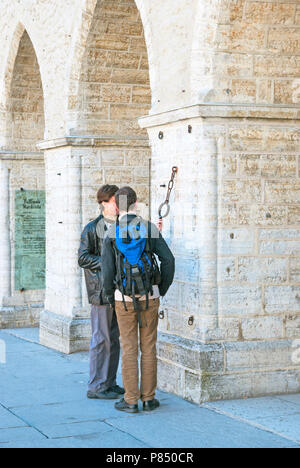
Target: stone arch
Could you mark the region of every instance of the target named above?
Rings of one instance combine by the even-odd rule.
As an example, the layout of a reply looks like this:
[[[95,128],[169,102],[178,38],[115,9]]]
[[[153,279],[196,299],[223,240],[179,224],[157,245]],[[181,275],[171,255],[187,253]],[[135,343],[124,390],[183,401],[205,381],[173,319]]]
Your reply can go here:
[[[72,84],[68,104],[68,131],[71,138],[88,137],[90,145],[98,148],[94,150],[94,157],[83,161],[83,178],[86,185],[83,190],[84,222],[94,217],[95,201],[91,196],[96,187],[104,183],[114,183],[118,185],[131,185],[136,189],[143,208],[143,213],[148,214],[149,200],[149,178],[150,150],[147,132],[139,127],[138,118],[148,113],[151,106],[151,95],[147,48],[144,36],[143,24],[137,6],[133,0],[116,4],[110,0],[99,0],[92,4],[94,8],[83,15],[85,22],[82,26],[84,40],[79,46],[76,61],[71,70]],[[78,57],[82,60],[79,67]]]
[[[29,224],[25,227],[27,220],[24,209],[27,200],[34,200],[35,206],[41,206],[40,214],[43,218],[45,177],[43,154],[37,151],[36,145],[39,140],[43,139],[45,126],[43,89],[39,65],[34,46],[24,25],[19,22],[12,37],[11,45],[7,58],[1,103],[3,111],[2,127],[3,131],[2,147],[0,153],[0,165],[1,195],[4,202],[2,207],[3,215],[1,222],[0,239],[1,247],[0,262],[2,266],[1,273],[5,278],[5,282],[0,291],[0,305],[10,306],[13,312],[7,318],[6,326],[31,326],[38,323],[40,310],[37,304],[42,304],[44,297],[44,281],[40,281],[42,270],[45,266],[39,259],[43,258],[44,243],[41,237],[42,225],[39,230],[35,230],[34,225]],[[29,230],[24,236],[25,229]]]
[[[25,28],[20,23],[14,39],[19,39],[18,44],[14,42],[7,69],[6,76],[6,102],[7,122],[6,126],[7,132],[7,147],[14,150],[27,151],[36,151],[36,145],[38,141],[43,139],[45,126],[44,109],[44,101],[42,83],[38,62],[34,47],[30,38]]]
[[[76,127],[71,130],[71,134],[100,135],[109,135],[118,136],[125,132],[132,135],[138,135],[144,132],[139,129],[137,118],[148,112],[151,102],[151,95],[149,81],[147,50],[143,35],[143,26],[135,2],[114,5],[110,0],[97,0],[83,54],[79,79],[80,83],[77,95],[69,98],[69,106],[74,112],[73,121]],[[127,126],[125,121],[130,122]]]
[[[109,5],[113,5],[113,1],[87,0],[85,6],[78,18],[76,27],[74,29],[78,31],[74,37],[68,67],[70,80],[68,83],[68,89],[67,93],[69,97],[67,108],[67,131],[69,132],[76,125],[76,121],[78,116],[74,106],[80,92],[79,88],[82,84],[82,68],[84,59],[84,55],[87,49],[89,38],[91,34],[91,28],[93,28],[93,20],[102,3],[103,7],[107,9]],[[120,10],[124,12],[123,21],[125,25],[126,21],[131,21],[130,14],[126,19],[126,9],[135,11],[141,16],[138,20],[142,26],[145,37],[145,53],[148,57],[149,67],[149,73],[152,95],[154,97],[155,89],[155,70],[153,56],[151,37],[152,32],[150,22],[147,16],[146,8],[144,3],[137,0],[129,0],[121,5],[115,5],[116,10]],[[111,17],[112,23],[122,20],[122,12],[118,19],[117,15]],[[109,19],[109,15],[104,13],[102,20],[104,25],[105,20]],[[124,48],[123,52],[126,52]]]
[[[8,103],[10,92],[11,83],[13,75],[13,71],[22,35],[24,34],[25,28],[22,23],[18,23],[13,35],[9,49],[3,76],[3,84],[0,90],[0,123],[1,147],[5,147],[7,142],[6,138],[7,134],[7,119]]]

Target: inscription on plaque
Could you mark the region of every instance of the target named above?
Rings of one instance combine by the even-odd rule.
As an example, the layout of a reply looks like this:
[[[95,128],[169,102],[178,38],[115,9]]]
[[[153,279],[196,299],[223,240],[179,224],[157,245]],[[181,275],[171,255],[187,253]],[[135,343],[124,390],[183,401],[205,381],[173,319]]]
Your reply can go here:
[[[28,190],[24,191],[16,191],[15,196],[15,290],[36,290],[45,289],[45,265],[46,261],[45,254],[45,191],[37,191]]]

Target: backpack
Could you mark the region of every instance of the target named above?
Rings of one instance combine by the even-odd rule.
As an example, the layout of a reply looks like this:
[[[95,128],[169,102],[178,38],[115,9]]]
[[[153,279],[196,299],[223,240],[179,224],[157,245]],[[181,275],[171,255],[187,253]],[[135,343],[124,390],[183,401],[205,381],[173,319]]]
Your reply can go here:
[[[115,281],[116,288],[122,293],[123,302],[125,310],[127,311],[126,302],[124,296],[128,296],[132,298],[134,310],[138,312],[138,316],[140,327],[142,327],[140,314],[141,310],[138,296],[146,296],[146,311],[149,307],[149,295],[153,295],[153,285],[159,285],[161,281],[160,270],[155,255],[150,251],[149,239],[150,223],[148,229],[141,218],[137,217],[128,224],[120,225],[119,219],[117,222],[114,244],[116,263],[116,267],[117,273]]]

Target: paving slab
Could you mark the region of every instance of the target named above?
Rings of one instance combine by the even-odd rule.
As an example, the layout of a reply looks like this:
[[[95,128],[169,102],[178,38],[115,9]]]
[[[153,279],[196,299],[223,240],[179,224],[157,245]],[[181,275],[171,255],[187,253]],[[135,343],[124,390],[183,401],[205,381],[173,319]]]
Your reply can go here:
[[[128,448],[132,449],[149,448],[147,445],[127,434],[117,430],[112,430],[104,434],[99,434],[95,433],[84,436],[73,437],[61,439],[52,439],[25,441],[23,442],[17,441],[13,443],[0,444],[0,448],[74,448]]]
[[[282,416],[280,415],[272,415],[274,416],[263,419],[262,424],[264,427],[290,439],[300,444],[300,413],[296,414]]]
[[[64,447],[65,443],[72,444],[72,447],[83,448],[148,448],[149,446],[138,439],[127,433],[114,429],[113,428],[111,432],[107,432],[103,434],[90,434],[86,436],[79,436],[75,438],[67,439],[60,439],[58,443],[60,447]]]
[[[205,407],[211,409],[216,409],[232,415],[252,421],[260,421],[266,418],[274,416],[292,415],[296,413],[300,413],[300,405],[290,401],[272,397],[264,397],[262,398],[256,398],[241,400],[214,402],[205,404]]]
[[[283,395],[234,401],[214,402],[199,406],[193,404],[173,395],[158,391],[157,396],[162,404],[158,411],[150,413],[128,414],[115,411],[114,401],[87,400],[86,396],[89,360],[88,353],[80,353],[68,356],[50,349],[40,346],[38,342],[38,329],[10,330],[0,331],[0,339],[5,341],[7,348],[7,363],[0,365],[0,448],[136,448],[144,447],[163,448],[200,448],[204,447],[253,448],[300,448],[300,395]],[[121,385],[121,377],[119,373],[117,382]]]
[[[74,437],[87,436],[93,434],[102,434],[112,431],[112,427],[104,422],[98,421],[93,422],[88,422],[68,424],[61,424],[40,426],[41,431],[49,438],[55,439],[58,438]]]
[[[300,393],[297,394],[283,395],[276,396],[276,398],[282,400],[290,402],[298,405],[298,406],[300,410]]]
[[[42,347],[39,345],[35,343],[28,342],[16,337],[11,335],[7,333],[4,333],[0,331],[0,338],[6,345],[6,353],[9,354],[9,353],[18,354],[18,352],[21,357],[21,352],[22,352],[26,349],[27,352],[31,351],[42,352],[51,351],[46,348]]]
[[[205,404],[205,408],[213,409],[226,415],[246,421],[251,424],[280,435],[296,442],[300,442],[300,394],[288,395],[272,397],[266,397],[241,400],[214,402]]]
[[[40,328],[37,327],[33,328],[29,328],[21,329],[23,328],[17,329],[11,329],[3,330],[3,333],[10,334],[8,335],[14,336],[33,343],[39,344],[39,329]]]
[[[16,428],[26,426],[26,423],[25,423],[20,419],[14,415],[9,411],[1,406],[0,407],[0,429],[11,428]]]
[[[0,429],[0,449],[2,444],[13,443],[17,441],[30,443],[35,442],[39,443],[47,438],[33,428],[29,427],[24,427],[20,428],[12,428]]]
[[[33,426],[39,428],[49,425],[74,423],[78,422],[99,421],[103,421],[111,417],[118,415],[119,418],[137,418],[135,414],[120,413],[115,410],[112,401],[107,401],[87,400],[86,400],[56,404],[42,405],[37,405],[29,407],[14,408],[14,413],[21,418],[28,422]]]
[[[187,410],[175,413],[169,412],[165,413],[158,411],[154,414],[146,414],[132,420],[115,419],[105,421],[115,427],[128,432],[151,446],[159,448],[287,448],[295,445],[295,443],[264,431],[203,408],[196,408],[192,410]]]

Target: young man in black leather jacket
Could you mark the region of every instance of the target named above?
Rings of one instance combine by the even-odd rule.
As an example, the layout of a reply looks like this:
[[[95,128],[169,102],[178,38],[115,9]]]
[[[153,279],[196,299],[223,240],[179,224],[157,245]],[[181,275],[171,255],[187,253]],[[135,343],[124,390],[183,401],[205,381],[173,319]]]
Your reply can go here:
[[[108,300],[103,291],[102,268],[102,251],[103,243],[110,225],[114,223],[116,219],[117,209],[114,195],[119,190],[117,186],[109,185],[105,185],[98,190],[97,199],[101,207],[101,215],[86,226],[82,233],[80,247],[78,253],[78,262],[80,267],[84,269],[87,290],[89,301],[91,307],[92,337],[90,347],[90,376],[87,397],[95,399],[117,399],[124,394],[124,390],[116,384],[116,376],[119,363],[120,354],[119,329],[114,308],[110,306]]]

